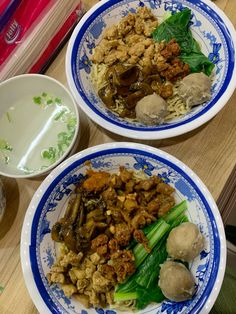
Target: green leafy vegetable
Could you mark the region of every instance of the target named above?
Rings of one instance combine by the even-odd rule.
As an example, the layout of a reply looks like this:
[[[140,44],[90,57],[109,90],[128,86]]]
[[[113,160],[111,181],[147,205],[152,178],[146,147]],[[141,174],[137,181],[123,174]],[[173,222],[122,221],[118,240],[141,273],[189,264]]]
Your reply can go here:
[[[191,31],[189,27],[191,18],[191,10],[187,8],[173,15],[160,24],[153,33],[153,39],[158,42],[165,40],[167,42],[174,38],[180,46],[181,50],[181,54],[180,57],[184,63],[189,64],[191,72],[203,72],[209,76],[214,68],[214,64],[202,53],[199,45],[193,37]]]
[[[163,218],[169,225],[170,222],[170,224],[174,223],[177,219],[183,215],[187,208],[187,204],[186,200],[185,200],[180,203],[172,208]]]
[[[62,103],[62,100],[60,98],[56,97],[55,99],[55,103],[60,104]]]
[[[162,239],[165,234],[166,234],[170,227],[164,220],[160,219],[158,224],[156,225],[154,229],[149,232],[146,236],[149,241],[149,245],[150,249],[153,249],[158,242]],[[139,243],[134,247],[133,252],[135,259],[135,264],[137,268],[144,260],[147,257],[148,253],[144,247],[143,244]]]
[[[192,72],[203,72],[207,75],[209,76],[214,68],[214,64],[208,60],[204,54],[192,52],[193,53],[185,54],[186,53],[181,53],[181,60],[189,65]]]
[[[141,310],[145,308],[149,303],[154,302],[158,303],[162,302],[165,298],[160,288],[156,283],[153,287],[149,288],[145,288],[138,286],[136,290],[137,294],[136,307],[137,310]]]
[[[33,99],[34,103],[40,105],[42,102],[42,100],[40,96],[35,96],[37,97],[33,97]]]
[[[138,270],[136,274],[136,283],[143,287],[149,288],[152,287],[157,280],[160,270],[160,264],[161,264],[167,259],[166,243],[162,241],[161,245],[159,245],[154,249],[152,251],[145,260]]]
[[[46,104],[47,102],[47,105],[49,105],[53,103],[53,101],[54,100],[51,99],[47,100]]]
[[[66,110],[64,109],[62,110],[58,113],[54,119],[56,121],[57,121],[65,114]]]
[[[184,222],[188,221],[188,218],[183,214],[187,208],[187,204],[185,200],[179,204],[172,208],[170,212],[161,219],[143,229],[144,232],[149,240],[149,245],[152,249],[151,253],[147,253],[141,244],[136,245],[133,250],[137,269],[136,272],[123,283],[118,285],[114,294],[114,301],[119,301],[136,300],[136,307],[139,311],[151,302],[161,302],[165,299],[158,285],[158,280],[160,269],[160,265],[167,259],[166,240],[170,231],[175,227]]]
[[[11,116],[9,112],[6,112],[6,115],[9,123],[13,122],[12,121],[12,120]]]
[[[56,159],[56,149],[53,147],[49,147],[48,150],[44,150],[41,154],[43,158],[50,160],[54,162]]]
[[[186,200],[185,200],[180,203],[172,208],[163,218],[167,224],[172,223],[185,212],[187,208],[187,204]],[[157,221],[149,225],[144,228],[143,229],[144,234],[146,235],[154,231],[155,233],[156,226],[160,223],[158,219]],[[126,249],[133,249],[137,243],[137,242],[134,238]]]
[[[123,301],[132,299],[136,299],[136,305],[137,309],[141,309],[151,302],[161,302],[164,298],[162,293],[158,285],[158,278],[160,270],[160,265],[167,259],[166,245],[165,241],[161,241],[161,243],[155,247],[145,260],[140,266],[134,275],[130,277],[126,283],[119,285],[114,295],[114,301]]]
[[[0,139],[0,150],[4,150],[11,151],[13,150],[12,146],[10,146],[8,142],[6,140],[2,139]]]
[[[67,129],[71,131],[71,130],[75,130],[76,125],[77,121],[76,117],[72,115],[68,118],[67,123]]]
[[[175,39],[181,47],[181,51],[183,51],[187,53],[190,53],[194,44],[194,40],[188,26],[191,18],[191,11],[190,9],[186,9],[182,11],[171,16],[158,26],[154,32],[153,33],[153,39],[159,42],[164,41],[168,42],[172,39],[175,38]]]

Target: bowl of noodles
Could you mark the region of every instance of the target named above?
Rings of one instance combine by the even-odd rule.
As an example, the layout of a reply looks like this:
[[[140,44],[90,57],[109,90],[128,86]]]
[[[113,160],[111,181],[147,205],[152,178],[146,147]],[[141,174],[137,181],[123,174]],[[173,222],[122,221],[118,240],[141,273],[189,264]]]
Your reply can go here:
[[[142,313],[209,313],[219,293],[224,275],[226,259],[226,244],[223,224],[215,202],[206,187],[196,175],[183,163],[165,152],[145,145],[130,143],[110,143],[89,148],[74,155],[65,161],[48,175],[36,192],[28,208],[22,229],[21,244],[21,261],[25,282],[32,299],[40,313],[106,313],[117,314],[123,311]],[[188,254],[178,256],[173,252],[178,246],[187,244],[192,237],[191,251],[179,250]],[[184,238],[179,244],[171,242],[171,233],[175,242],[178,237],[176,231],[185,228]],[[187,276],[187,280],[181,279],[182,275],[176,275],[172,267],[175,263]],[[181,292],[167,290],[175,285],[178,291],[182,283],[188,287]],[[163,265],[167,265],[170,282],[164,273]],[[193,232],[186,226],[194,228]]]
[[[79,22],[70,39],[66,57],[66,72],[68,84],[79,106],[97,124],[114,133],[124,136],[140,139],[158,139],[176,136],[190,131],[205,123],[217,114],[227,102],[234,91],[236,83],[232,78],[236,75],[235,64],[235,47],[236,37],[234,28],[229,20],[221,10],[211,1],[161,1],[113,0],[111,1],[101,1],[91,9]]]

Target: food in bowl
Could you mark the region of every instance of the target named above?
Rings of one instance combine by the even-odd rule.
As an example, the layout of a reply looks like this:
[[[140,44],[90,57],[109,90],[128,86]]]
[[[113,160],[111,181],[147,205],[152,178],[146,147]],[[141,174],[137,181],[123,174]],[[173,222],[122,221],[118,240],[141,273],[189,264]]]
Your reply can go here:
[[[0,88],[2,103],[0,110],[0,173],[6,176],[17,177],[31,177],[44,174],[61,162],[64,157],[70,153],[77,139],[79,124],[79,119],[78,110],[71,95],[64,86],[52,78],[43,75],[31,74],[27,74],[14,77],[1,83]]]
[[[181,260],[186,262],[190,262],[200,254],[204,247],[204,238],[199,230],[196,225],[190,222],[186,222],[175,228],[171,231],[169,236],[167,240],[167,252],[172,258]]]
[[[219,112],[226,104],[235,89],[236,82],[233,78],[236,72],[235,61],[235,29],[225,14],[211,1],[194,0],[184,1],[180,0],[172,1],[105,0],[101,0],[97,5],[87,12],[78,24],[73,33],[69,42],[66,58],[66,71],[68,84],[78,104],[90,119],[105,129],[122,136],[146,140],[167,138],[186,133],[207,122]],[[171,17],[189,8],[191,12],[190,30],[199,44],[193,48],[201,47],[201,52],[194,52],[191,56],[196,56],[198,61],[202,60],[207,65],[202,69],[195,69],[195,72],[204,72],[211,69],[213,62],[215,67],[209,77],[211,81],[210,100],[198,105],[198,98],[187,114],[181,100],[179,108],[180,112],[178,116],[146,124],[132,118],[123,118],[117,113],[107,107],[98,95],[98,90],[93,78],[94,63],[91,61],[94,51],[101,41],[104,30],[114,25],[118,25],[122,18],[130,13],[134,13],[144,5],[149,8],[160,24],[158,30],[162,25],[161,21],[171,15]],[[183,62],[190,64],[190,59]],[[190,38],[184,34],[183,39]],[[205,89],[202,91],[209,97]],[[184,97],[184,103],[189,97]],[[186,96],[190,94],[185,90]],[[157,116],[155,111],[153,117]],[[186,57],[187,53],[182,56]]]
[[[91,57],[92,65],[91,78],[99,96],[106,106],[122,118],[130,119],[148,125],[156,125],[188,113],[193,106],[199,105],[211,99],[211,88],[212,84],[210,78],[214,65],[201,51],[199,45],[193,37],[189,27],[191,18],[191,10],[187,8],[180,12],[172,15],[159,25],[158,19],[148,7],[143,6],[134,13],[130,13],[117,24],[105,29],[102,35],[102,39],[95,48]],[[157,104],[162,103],[161,111]],[[154,96],[159,95],[159,100]],[[145,98],[145,102],[140,101]]]
[[[89,169],[86,175],[76,187],[75,192],[72,194],[63,217],[53,225],[51,235],[53,240],[60,243],[60,253],[47,276],[50,284],[59,283],[67,298],[73,296],[78,300],[83,303],[86,308],[111,306],[112,308],[132,310],[145,308],[151,302],[161,302],[164,298],[161,290],[165,291],[164,295],[173,300],[183,301],[193,296],[194,288],[194,280],[192,279],[193,286],[190,293],[180,294],[173,298],[165,286],[167,270],[162,269],[163,276],[160,276],[160,288],[158,284],[158,277],[160,270],[160,265],[167,259],[166,239],[171,230],[176,232],[182,225],[186,226],[188,219],[184,214],[186,207],[185,201],[173,208],[175,201],[173,194],[175,190],[158,176],[149,177],[143,172],[139,173],[128,170],[121,166],[119,172],[111,174],[108,172]],[[177,272],[179,279],[183,279],[182,291],[190,282],[189,278],[193,278],[189,271],[178,271],[178,267],[170,276],[175,277]],[[182,241],[177,248],[185,250],[185,246]],[[197,227],[193,223],[189,225]],[[193,259],[188,259],[189,263]],[[199,255],[199,251],[195,255]]]
[[[85,307],[87,301],[81,299],[82,294],[76,292],[70,298],[65,295],[60,284],[49,284],[48,273],[53,272],[56,277],[56,271],[65,275],[60,277],[67,280],[64,284],[70,283],[67,273],[70,269],[52,268],[60,258],[60,249],[65,258],[64,263],[68,262],[67,258],[71,260],[76,256],[75,263],[83,260],[80,252],[68,255],[63,243],[54,241],[51,236],[53,228],[65,215],[67,207],[73,197],[78,194],[76,189],[86,179],[91,168],[96,172],[104,172],[118,175],[121,166],[137,175],[141,170],[150,178],[154,176],[159,178],[174,189],[172,196],[175,200],[174,211],[170,210],[170,217],[179,213],[182,218],[196,224],[204,237],[204,248],[194,260],[188,264],[189,269],[193,275],[196,289],[192,298],[183,302],[174,302],[163,297],[158,287],[160,303],[151,302],[144,310],[153,313],[168,313],[174,310],[180,313],[184,311],[188,313],[203,311],[207,313],[214,303],[219,291],[224,276],[226,252],[224,229],[217,207],[207,189],[196,175],[185,165],[178,160],[164,152],[148,146],[135,143],[110,143],[86,149],[72,156],[51,172],[44,180],[32,199],[26,214],[22,231],[21,246],[21,260],[25,281],[31,297],[40,313],[71,313],[78,314],[85,311],[89,313],[111,311],[120,314],[122,308],[126,309],[128,304],[123,305],[123,296],[128,297],[136,295],[126,287],[124,292],[124,283],[119,284],[120,288],[115,291],[114,302],[122,301],[118,309],[111,306],[106,308],[97,307],[89,309]],[[158,275],[154,272],[159,271],[157,266],[157,257],[164,263],[167,257],[166,246],[163,246],[161,250],[152,249],[154,267],[147,268],[148,272],[144,271],[145,277],[141,274],[139,279],[155,277],[157,283]],[[161,225],[164,231],[168,224],[163,216],[141,230],[151,232],[154,227],[158,230]],[[149,254],[140,242],[137,248],[140,260]],[[71,229],[65,228],[60,236],[72,236],[71,240],[73,245],[73,225]],[[161,236],[162,232],[154,232],[155,236],[151,237],[152,241]],[[67,286],[69,295],[78,286],[72,285],[76,287]],[[138,291],[148,298],[154,294],[145,294],[143,290]],[[82,272],[76,272],[77,265],[72,266],[79,277]],[[132,241],[128,250],[133,250],[132,245],[138,245]],[[128,301],[130,307],[135,301]],[[141,179],[145,179],[142,172]],[[183,218],[181,213],[183,208]]]
[[[184,264],[178,262],[172,261],[165,261],[161,266],[159,284],[163,293],[167,298],[176,302],[185,301],[192,298],[195,290],[195,284],[193,276]]]
[[[10,107],[8,111],[4,113],[0,119],[0,133],[2,137],[0,140],[0,146],[2,157],[5,163],[9,167],[13,167],[16,163],[18,169],[24,173],[28,174],[45,169],[61,158],[73,140],[76,128],[77,121],[75,113],[65,104],[61,101],[63,100],[45,91],[40,94],[35,96],[30,99],[25,98],[14,104]],[[32,156],[26,156],[22,161],[22,156],[15,154],[15,147],[11,138],[11,133],[14,137],[13,131],[15,127],[21,123],[22,118],[21,114],[23,105],[26,112],[33,112],[36,118],[35,121],[35,125],[40,135],[38,156],[34,156],[34,161]],[[32,118],[32,115],[24,118],[25,125],[29,125]],[[35,139],[35,132],[31,133],[28,140],[31,144]],[[51,133],[51,141],[49,145],[45,143]],[[57,135],[55,130],[59,130]],[[5,138],[9,138],[9,140],[5,140]],[[37,165],[41,166],[37,169]],[[34,105],[34,111],[32,108]]]

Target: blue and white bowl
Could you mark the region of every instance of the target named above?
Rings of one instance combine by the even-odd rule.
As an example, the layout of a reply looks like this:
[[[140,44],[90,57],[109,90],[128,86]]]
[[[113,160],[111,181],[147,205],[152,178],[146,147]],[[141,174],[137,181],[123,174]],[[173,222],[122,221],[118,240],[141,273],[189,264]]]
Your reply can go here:
[[[160,150],[144,145],[132,143],[109,143],[87,149],[69,158],[51,172],[38,189],[33,198],[26,213],[22,231],[21,244],[21,263],[26,284],[32,299],[40,313],[56,313],[85,314],[89,313],[108,314],[119,314],[115,310],[98,308],[94,309],[85,309],[82,304],[72,298],[68,299],[58,285],[54,285],[50,287],[45,276],[56,259],[56,247],[50,236],[50,232],[53,225],[62,216],[70,194],[74,190],[74,186],[84,175],[88,166],[86,161],[90,160],[93,169],[111,172],[118,172],[120,164],[132,170],[143,170],[148,176],[155,175],[161,176],[164,181],[176,188],[175,197],[177,203],[186,198],[188,206],[187,214],[190,220],[198,225],[205,238],[205,246],[199,257],[195,259],[190,268],[195,278],[197,289],[196,295],[189,301],[176,303],[167,300],[159,304],[152,304],[138,313],[160,314],[195,313],[209,313],[218,295],[224,275],[226,259],[226,243],[224,229],[220,215],[214,200],[205,186],[197,176],[183,163],[170,155]]]
[[[117,134],[132,138],[141,139],[159,139],[172,137],[185,133],[194,129],[205,123],[217,114],[227,102],[232,94],[236,86],[235,50],[236,44],[236,35],[234,27],[226,16],[215,4],[208,0],[144,0],[140,1],[136,0],[102,0],[89,11],[81,20],[75,29],[69,42],[66,58],[66,72],[68,84],[78,104],[87,115],[97,124],[110,131]],[[215,64],[214,75],[214,79],[212,87],[212,99],[208,102],[200,106],[195,107],[191,112],[182,117],[161,125],[155,126],[147,126],[143,124],[126,121],[108,110],[97,95],[92,83],[90,75],[91,69],[91,64],[90,59],[93,48],[100,42],[102,32],[105,28],[119,22],[119,20],[130,12],[135,12],[139,6],[144,5],[151,8],[156,16],[161,19],[166,11],[173,13],[180,11],[187,7],[191,9],[193,14],[191,28],[194,36],[200,44],[205,55]]]

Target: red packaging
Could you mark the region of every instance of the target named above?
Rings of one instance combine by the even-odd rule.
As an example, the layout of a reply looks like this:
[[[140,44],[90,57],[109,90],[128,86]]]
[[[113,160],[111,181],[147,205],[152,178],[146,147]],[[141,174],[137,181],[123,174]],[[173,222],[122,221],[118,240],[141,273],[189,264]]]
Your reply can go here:
[[[3,29],[0,34],[0,67],[13,52],[17,45],[21,42],[23,38],[34,24],[39,16],[57,0],[38,0],[36,6],[33,0],[22,0],[20,4],[14,13],[9,21]],[[6,0],[3,1],[6,2]]]
[[[1,0],[0,5],[0,16],[2,16],[6,10],[11,4],[13,1],[14,0]]]
[[[17,8],[20,4],[22,0],[2,0],[2,2],[0,4],[0,33],[6,25]]]
[[[4,31],[0,33],[0,82],[13,76],[25,73],[42,73],[53,59],[68,38],[77,22],[83,13],[81,0],[39,0],[35,2],[31,0],[13,0],[16,1],[21,1],[21,3],[12,16],[10,21],[4,26]]]

